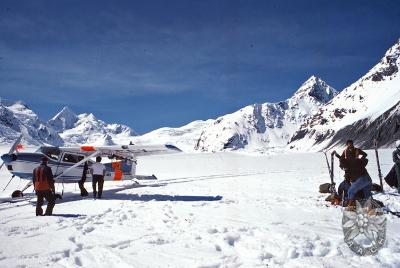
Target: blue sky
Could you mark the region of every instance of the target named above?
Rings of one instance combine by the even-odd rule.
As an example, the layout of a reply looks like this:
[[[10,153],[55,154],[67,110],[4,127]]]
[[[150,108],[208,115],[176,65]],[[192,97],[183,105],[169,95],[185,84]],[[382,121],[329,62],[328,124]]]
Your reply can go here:
[[[92,112],[99,118],[108,122],[124,123],[141,133],[165,126],[180,126],[198,119],[214,118],[253,103],[273,102],[287,99],[311,75],[319,76],[339,91],[367,72],[400,37],[400,10],[398,1],[216,1],[16,1],[1,0],[0,5],[0,97],[25,101],[42,119],[49,119],[66,105],[76,112]]]

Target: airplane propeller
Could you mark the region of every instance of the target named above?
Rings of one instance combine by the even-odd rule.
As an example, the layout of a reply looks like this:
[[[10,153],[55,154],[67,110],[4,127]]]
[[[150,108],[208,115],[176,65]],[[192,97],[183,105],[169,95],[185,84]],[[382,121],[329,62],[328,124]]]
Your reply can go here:
[[[12,154],[16,151],[19,146],[20,148],[20,144],[19,144],[21,140],[23,135],[21,134],[16,140],[12,146],[7,154],[5,154],[1,157],[3,161],[3,162],[0,167],[0,171],[6,162],[7,162],[6,159],[10,159],[11,154]],[[7,184],[3,190],[4,191],[10,183],[15,176],[13,175],[10,180]]]
[[[11,155],[13,153],[19,148],[21,148],[19,143],[20,143],[21,140],[23,135],[21,134],[14,143],[10,149],[8,153],[2,156],[3,162],[0,167],[0,171],[1,169],[4,165],[6,162],[4,161],[4,157],[5,159],[7,155]]]

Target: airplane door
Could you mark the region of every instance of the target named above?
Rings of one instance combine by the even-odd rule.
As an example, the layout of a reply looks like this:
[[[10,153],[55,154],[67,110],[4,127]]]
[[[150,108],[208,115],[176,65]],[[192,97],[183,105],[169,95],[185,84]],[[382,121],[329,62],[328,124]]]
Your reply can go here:
[[[63,171],[64,170],[60,168],[60,162],[64,154],[63,152],[62,154],[60,154],[58,159],[56,163],[55,170],[55,172],[53,169],[53,173],[54,177],[55,177],[62,173]]]
[[[59,162],[58,169],[58,174],[61,174],[66,169],[77,163],[83,159],[85,155],[75,154],[77,153],[64,152],[61,157]],[[63,180],[72,181],[77,181],[81,180],[83,174],[83,170],[84,164],[82,164],[71,170],[64,176],[62,176]]]

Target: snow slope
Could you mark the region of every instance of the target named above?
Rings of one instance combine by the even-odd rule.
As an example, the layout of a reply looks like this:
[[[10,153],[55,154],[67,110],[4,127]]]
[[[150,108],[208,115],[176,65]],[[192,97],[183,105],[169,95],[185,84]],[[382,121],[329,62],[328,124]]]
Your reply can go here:
[[[276,147],[285,147],[293,134],[307,118],[319,111],[322,106],[337,95],[337,91],[328,85],[319,78],[312,76],[305,82],[301,86],[292,97],[284,101],[276,103],[268,103],[251,105],[231,114],[225,115],[218,118],[210,127],[206,128],[199,139],[196,149],[203,151],[213,151],[232,150],[244,148],[250,151],[264,151]]]
[[[341,209],[325,205],[324,196],[318,193],[319,184],[330,181],[323,156],[317,153],[262,155],[245,155],[237,153],[193,154],[184,154],[156,156],[139,159],[138,172],[145,174],[155,174],[161,179],[135,189],[130,182],[106,183],[103,200],[81,199],[76,185],[66,185],[64,200],[57,204],[54,211],[58,216],[48,217],[34,217],[34,204],[26,201],[11,204],[7,203],[0,204],[0,267],[144,267],[365,267],[400,267],[400,219],[388,214],[387,244],[375,256],[359,257],[353,254],[344,243],[341,225]],[[390,151],[381,151],[382,172],[387,173],[391,165]],[[391,203],[391,209],[400,210],[399,197],[388,195],[380,197],[383,201]],[[375,163],[372,156],[368,167],[373,179],[377,182]],[[4,169],[0,173],[0,187],[4,186],[9,176]],[[15,179],[4,194],[8,194],[23,183]],[[344,174],[337,174],[337,181]],[[57,185],[58,192],[63,188]]]
[[[372,132],[374,127],[376,128],[372,123],[383,114],[394,108],[400,102],[400,78],[399,74],[400,60],[400,38],[385,54],[383,58],[369,72],[354,83],[345,89],[330,102],[317,114],[308,120],[294,135],[291,140],[291,147],[301,151],[312,149],[321,149],[332,145],[332,139],[336,140],[336,143],[346,141],[346,136],[337,136],[338,131],[346,127],[350,128],[356,126],[360,129],[362,124],[363,129]],[[384,143],[389,144],[394,143],[395,139],[391,138],[384,141]],[[361,144],[372,144],[364,140],[361,140]],[[377,135],[369,136],[369,142]],[[382,121],[389,118],[381,118]],[[392,122],[396,125],[396,119]],[[349,131],[344,131],[348,134]],[[369,128],[370,125],[374,126]]]
[[[108,124],[103,121],[96,118],[92,113],[88,114],[87,113],[76,115],[69,107],[64,107],[59,113],[49,120],[49,125],[53,127],[60,135],[67,145],[85,144],[102,145],[111,145],[115,144],[114,140],[123,137],[128,137],[135,135],[134,131],[125,125],[117,124]]]
[[[398,103],[375,119],[371,120],[367,118],[360,120],[337,131],[330,141],[329,145],[343,143],[347,139],[352,139],[356,141],[357,145],[362,148],[374,148],[373,139],[377,137],[379,147],[393,148],[395,140],[400,140],[400,100]]]
[[[116,143],[121,144],[129,144],[131,141],[135,144],[171,144],[176,146],[182,150],[186,152],[195,152],[195,147],[202,132],[211,125],[215,121],[210,119],[205,121],[201,120],[195,121],[181,127],[177,128],[164,127],[150,132],[140,136],[130,137],[120,137],[117,139],[115,139]]]

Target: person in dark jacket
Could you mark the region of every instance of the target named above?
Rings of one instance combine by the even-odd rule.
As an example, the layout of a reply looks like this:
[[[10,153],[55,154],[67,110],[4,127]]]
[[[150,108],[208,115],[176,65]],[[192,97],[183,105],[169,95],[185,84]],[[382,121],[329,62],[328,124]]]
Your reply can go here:
[[[37,167],[33,170],[33,182],[34,188],[36,192],[37,197],[36,210],[36,216],[42,216],[43,212],[42,206],[45,198],[48,203],[45,214],[44,215],[52,215],[53,209],[55,205],[55,191],[53,174],[51,168],[47,166],[48,158],[43,156],[41,165]]]
[[[89,162],[85,162],[83,167],[83,171],[82,174],[81,179],[78,183],[79,188],[81,192],[81,196],[88,196],[88,193],[84,186],[85,181],[86,183],[87,175],[87,171],[89,170],[88,163]]]
[[[355,147],[354,146],[353,140],[347,140],[346,143],[346,147],[341,156],[341,157],[346,159],[359,158],[365,158],[367,157],[367,153],[360,149]]]
[[[392,155],[393,157],[394,166],[397,179],[398,183],[398,191],[400,194],[400,140],[396,141],[396,150],[394,150]]]
[[[368,198],[372,196],[371,190],[372,186],[372,180],[366,169],[366,166],[369,160],[365,158],[360,159],[358,158],[349,159],[341,158],[341,165],[345,171],[345,175],[347,179],[351,182],[351,186],[348,190],[348,206],[354,206],[355,204],[356,194],[360,191],[362,191],[364,199]]]

